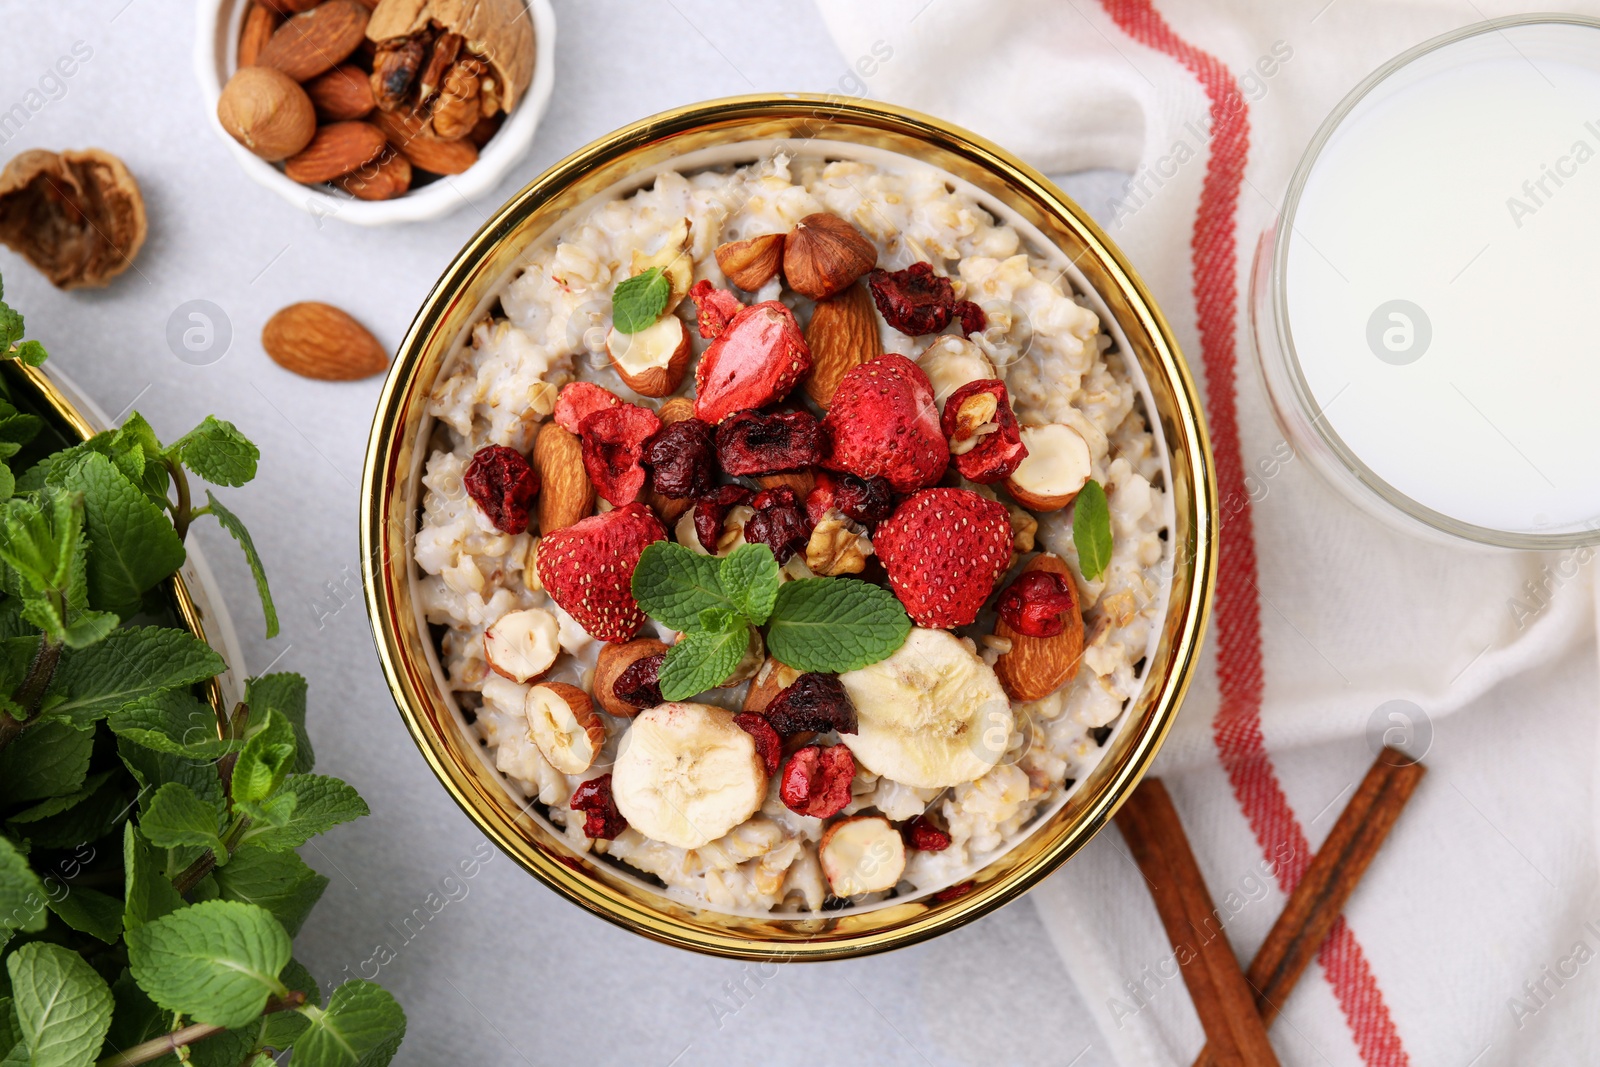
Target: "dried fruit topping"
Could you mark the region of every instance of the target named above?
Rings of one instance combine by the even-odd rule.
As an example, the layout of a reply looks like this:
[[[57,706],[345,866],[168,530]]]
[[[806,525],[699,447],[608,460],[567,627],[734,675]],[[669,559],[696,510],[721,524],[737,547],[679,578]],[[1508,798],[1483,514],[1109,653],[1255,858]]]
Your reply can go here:
[[[744,240],[725,243],[717,247],[714,254],[718,264],[730,282],[748,292],[754,292],[777,274],[781,262],[785,238],[783,234],[768,234]]]
[[[975,882],[969,880],[948,887],[933,894],[931,898],[934,902],[943,903],[960,899],[971,893],[975,888]]]
[[[925,852],[940,852],[951,846],[951,838],[949,833],[933,824],[925,815],[919,815],[905,824],[902,829],[902,835],[908,847]]]
[[[609,642],[626,641],[637,632],[647,618],[631,594],[631,578],[646,544],[666,539],[666,533],[650,509],[642,503],[633,503],[583,520],[539,539],[536,557],[536,573],[551,598],[594,638]]]
[[[717,455],[724,471],[733,476],[755,475],[807,469],[820,461],[823,446],[822,430],[818,420],[807,411],[799,411],[765,414],[755,411],[742,411],[723,422],[715,431]]]
[[[812,744],[795,752],[784,769],[779,791],[780,797],[789,808],[799,814],[819,818],[827,818],[839,813],[849,804],[855,771],[855,762],[850,750],[841,744],[824,748]]]
[[[959,321],[962,334],[968,338],[975,333],[982,333],[987,327],[987,315],[980,306],[974,302],[969,300],[956,301],[953,311],[955,318]]]
[[[887,480],[881,477],[860,478],[850,474],[819,471],[816,476],[816,486],[806,500],[808,514],[814,524],[820,522],[828,510],[836,509],[853,521],[871,527],[888,517],[894,510],[894,490]]]
[[[583,419],[594,412],[621,404],[621,399],[603,387],[589,382],[575,381],[563,386],[557,397],[552,416],[556,424],[576,435]]]
[[[967,489],[932,488],[913,494],[875,531],[874,548],[886,570],[890,585],[916,624],[932,629],[971,625],[1010,561],[1013,532],[1005,506]]]
[[[968,480],[982,484],[991,484],[1007,478],[1029,453],[1022,441],[1018,422],[1011,406],[1005,384],[997,378],[970,382],[956,390],[945,403],[941,425],[947,438],[956,470]]]
[[[768,778],[777,775],[783,752],[782,739],[762,715],[750,712],[743,712],[733,716],[733,722],[752,736],[758,756],[762,759]]]
[[[839,216],[824,212],[804,216],[787,237],[783,251],[783,268],[786,281],[791,289],[814,300],[822,300],[841,292],[874,267],[877,259],[877,247],[854,226]]]
[[[955,307],[953,287],[948,278],[934,274],[931,263],[918,262],[901,271],[873,270],[868,277],[868,284],[879,311],[890,326],[911,337],[941,332],[949,323]]]
[[[130,266],[147,235],[147,216],[139,186],[120,158],[101,149],[59,152],[31,148],[13,157],[0,174],[0,242],[21,255],[60,289],[103,286]]]
[[[723,485],[695,501],[693,522],[698,540],[707,552],[715,555],[727,514],[733,507],[748,503],[753,495],[750,490],[738,485]]]
[[[715,287],[708,281],[702,280],[692,286],[688,294],[697,307],[697,330],[703,338],[714,339],[727,327],[728,323],[747,307],[733,293]]]
[[[774,728],[785,737],[807,731],[822,732],[834,731],[843,734],[854,734],[857,729],[856,710],[843,685],[834,674],[804,673],[781,692],[766,708],[765,715]]]
[[[940,415],[928,377],[912,360],[897,354],[888,354],[850,370],[841,381],[823,424],[830,440],[821,465],[864,478],[883,477],[899,492],[906,493],[937,482],[949,464],[949,446],[940,427]]]
[[[644,462],[651,469],[654,489],[664,496],[675,498],[696,497],[709,493],[715,485],[717,465],[712,426],[692,417],[665,426],[645,443]]]
[[[569,803],[571,810],[585,812],[584,834],[589,838],[610,840],[615,838],[628,828],[628,823],[618,810],[614,802],[611,787],[612,774],[608,773],[579,784],[574,790]]]
[[[625,643],[608,643],[601,648],[597,657],[591,686],[594,698],[608,714],[631,719],[641,710],[639,706],[621,699],[616,693],[616,683],[627,670],[640,660],[655,656],[663,657],[669,646],[660,641],[650,638],[639,638]]]
[[[464,489],[495,528],[510,534],[523,533],[528,527],[531,505],[540,488],[540,480],[524,456],[508,447],[491,444],[477,451],[466,468],[463,478]]]
[[[1077,598],[1069,577],[1061,574],[1038,570],[1023,573],[1001,593],[996,605],[1001,619],[1016,632],[1034,638],[1048,638],[1062,633],[1065,626],[1064,614],[1077,611]]]
[[[636,660],[621,672],[612,684],[612,691],[618,699],[637,709],[648,709],[661,704],[663,700],[659,685],[659,671],[666,657],[663,652],[648,655]]]
[[[755,513],[745,524],[744,534],[746,542],[767,544],[780,566],[796,553],[804,550],[811,536],[812,527],[792,488],[785,486],[778,486],[758,493],[750,503]]]
[[[715,425],[739,410],[763,408],[783,399],[812,368],[811,354],[792,312],[779,301],[767,301],[739,311],[715,337],[696,365],[696,416]]]
[[[579,432],[585,469],[598,494],[616,507],[636,501],[644,485],[646,474],[642,461],[646,442],[661,429],[660,421],[653,411],[631,404],[622,404],[597,411],[585,417],[580,424]]]

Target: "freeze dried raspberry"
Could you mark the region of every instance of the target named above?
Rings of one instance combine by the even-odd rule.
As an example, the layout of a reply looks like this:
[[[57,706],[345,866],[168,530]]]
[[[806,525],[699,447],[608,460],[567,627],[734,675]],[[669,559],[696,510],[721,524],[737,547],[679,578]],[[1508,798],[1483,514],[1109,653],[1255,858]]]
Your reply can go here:
[[[975,888],[975,881],[966,881],[948,887],[933,894],[931,899],[939,904],[956,900],[970,894]]]
[[[701,280],[691,287],[689,295],[697,307],[697,329],[703,338],[714,339],[721,333],[731,319],[747,307],[730,291],[715,288],[709,281]]]
[[[768,414],[747,410],[733,415],[716,428],[715,436],[717,456],[724,471],[733,476],[755,475],[805,469],[819,463],[823,449],[822,425],[809,412],[801,411]]]
[[[603,387],[589,382],[576,381],[568,384],[560,390],[553,412],[552,417],[556,424],[574,434],[578,433],[583,419],[597,411],[616,406],[622,403],[619,397]]]
[[[1078,610],[1077,596],[1068,576],[1040,570],[1023,573],[1000,594],[996,607],[1001,619],[1016,633],[1035,638],[1047,638],[1062,634],[1065,625],[1063,615]]]
[[[506,446],[490,445],[477,451],[465,470],[463,484],[466,491],[496,529],[509,534],[517,534],[526,531],[529,521],[529,508],[540,487],[539,478],[521,454]]]
[[[974,302],[969,300],[957,301],[954,307],[954,315],[959,321],[962,334],[968,338],[975,333],[982,333],[987,327],[987,315],[980,306]]]
[[[666,657],[665,653],[659,653],[642,657],[625,668],[613,683],[612,690],[618,699],[636,708],[645,709],[653,708],[663,703],[659,682],[659,671]]]
[[[881,477],[861,478],[851,474],[818,470],[815,475],[815,487],[807,498],[806,505],[808,515],[814,526],[829,509],[837,509],[849,519],[870,527],[888,517],[894,511],[895,501],[893,488],[887,480]]]
[[[717,465],[713,439],[713,428],[707,423],[691,417],[664,427],[645,444],[644,463],[651,469],[654,489],[665,497],[680,498],[699,496],[710,492],[715,485]]]
[[[902,827],[902,836],[908,846],[919,851],[932,852],[943,851],[951,845],[950,834],[936,826],[924,815],[915,817]]]
[[[795,752],[784,769],[779,791],[780,797],[789,808],[799,814],[819,818],[826,818],[839,813],[849,804],[856,764],[849,749],[840,744],[825,748],[812,745]]]
[[[769,778],[777,773],[783,753],[783,741],[770,724],[762,715],[752,712],[745,712],[734,715],[733,722],[752,736],[758,754],[762,760]]]
[[[857,713],[844,687],[835,675],[812,673],[802,674],[769,704],[764,714],[775,730],[786,737],[808,731],[821,732],[835,731],[841,734],[854,734],[857,730]]]
[[[586,471],[600,497],[617,507],[634,502],[643,488],[646,474],[642,463],[645,443],[662,428],[655,412],[633,404],[620,404],[596,411],[584,417],[579,426],[582,456]]]
[[[746,523],[744,531],[745,542],[766,544],[772,551],[780,566],[808,544],[813,528],[799,504],[792,487],[778,486],[759,493],[750,503],[755,513]]]
[[[611,788],[612,775],[608,773],[579,784],[573,792],[569,805],[571,810],[584,812],[586,816],[584,828],[585,835],[592,839],[615,839],[630,825],[615,806]]]
[[[868,284],[877,307],[887,323],[894,328],[910,336],[938,333],[950,323],[955,304],[954,293],[949,278],[935,275],[930,263],[918,262],[903,270],[891,272],[875,268],[868,276]]]
[[[697,499],[694,506],[694,525],[699,542],[706,551],[713,554],[717,553],[717,546],[728,513],[733,507],[750,502],[752,491],[739,485],[724,485]]]

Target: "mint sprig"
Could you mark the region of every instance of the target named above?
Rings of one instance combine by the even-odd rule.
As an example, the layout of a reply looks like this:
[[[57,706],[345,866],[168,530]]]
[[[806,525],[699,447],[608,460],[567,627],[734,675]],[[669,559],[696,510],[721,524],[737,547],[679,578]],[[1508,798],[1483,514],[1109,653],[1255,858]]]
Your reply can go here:
[[[626,334],[638,333],[656,322],[665,310],[670,298],[671,285],[662,268],[653,267],[618,284],[613,293],[613,325],[620,332]]]
[[[1097,481],[1089,479],[1075,498],[1072,523],[1074,544],[1078,553],[1080,570],[1086,580],[1094,580],[1104,573],[1110,562],[1113,542],[1108,503],[1104,490]]]

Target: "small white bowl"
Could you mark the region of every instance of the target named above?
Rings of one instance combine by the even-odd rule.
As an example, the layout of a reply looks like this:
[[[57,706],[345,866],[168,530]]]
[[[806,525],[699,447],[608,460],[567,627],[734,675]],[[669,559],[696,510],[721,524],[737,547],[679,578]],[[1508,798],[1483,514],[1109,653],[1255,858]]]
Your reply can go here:
[[[527,152],[552,91],[554,67],[555,16],[549,0],[526,0],[532,17],[536,52],[531,84],[471,168],[460,174],[441,179],[390,200],[368,202],[328,191],[325,186],[302,185],[286,177],[278,167],[255,156],[224,130],[215,114],[223,85],[235,69],[238,37],[248,0],[199,0],[194,58],[196,73],[212,127],[227,145],[237,162],[253,180],[318,218],[333,217],[359,225],[373,226],[438,218],[459,209],[468,199],[490,191]]]

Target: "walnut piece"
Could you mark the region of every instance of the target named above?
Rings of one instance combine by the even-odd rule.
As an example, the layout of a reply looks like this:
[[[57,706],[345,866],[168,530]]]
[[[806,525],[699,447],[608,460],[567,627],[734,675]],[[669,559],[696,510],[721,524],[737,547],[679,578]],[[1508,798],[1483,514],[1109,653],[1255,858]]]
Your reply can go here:
[[[859,527],[849,521],[840,511],[830,510],[814,528],[805,550],[805,562],[813,573],[820,576],[831,576],[860,573],[865,569],[865,556],[870,550],[870,542],[861,535]]]
[[[456,140],[469,134],[480,118],[480,80],[487,68],[482,61],[469,57],[456,61],[447,73],[435,104],[432,119],[434,133],[443,140]]]
[[[138,184],[120,159],[100,149],[60,152],[32,148],[13,158],[0,174],[0,241],[21,255],[59,288],[102,287],[132,264],[147,234],[147,216]]]

